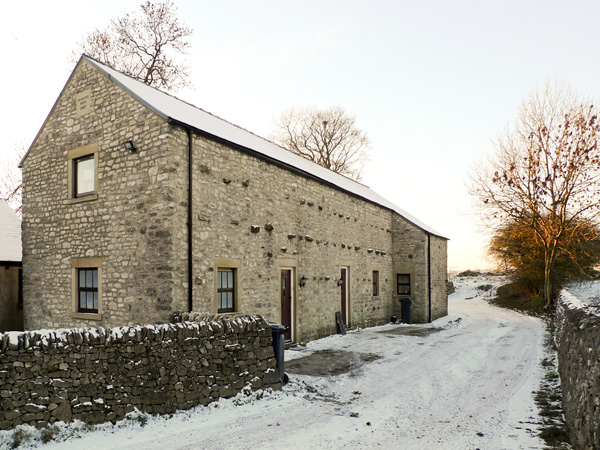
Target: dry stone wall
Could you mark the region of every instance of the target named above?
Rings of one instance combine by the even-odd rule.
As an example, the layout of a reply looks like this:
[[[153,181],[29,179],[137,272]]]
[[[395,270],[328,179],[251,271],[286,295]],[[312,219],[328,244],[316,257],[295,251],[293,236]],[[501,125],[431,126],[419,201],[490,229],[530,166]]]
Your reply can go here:
[[[277,373],[272,344],[272,333],[268,323],[261,316],[229,318],[220,317],[214,320],[143,326],[89,329],[66,329],[0,333],[0,429],[10,429],[21,424],[28,424],[40,428],[58,421],[80,420],[91,424],[119,420],[135,408],[153,414],[164,414],[205,404],[223,397],[234,396],[247,386],[253,389],[281,387]]]
[[[576,450],[600,449],[600,314],[597,308],[593,308],[582,304],[568,292],[563,291],[557,307],[556,325],[556,340],[558,355],[560,380],[563,393],[563,408],[572,446]]]

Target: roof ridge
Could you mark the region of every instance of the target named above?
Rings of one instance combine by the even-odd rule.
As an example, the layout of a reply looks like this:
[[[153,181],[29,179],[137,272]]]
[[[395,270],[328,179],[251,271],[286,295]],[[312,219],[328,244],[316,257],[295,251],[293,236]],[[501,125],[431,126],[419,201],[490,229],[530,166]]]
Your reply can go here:
[[[144,83],[147,86],[160,93],[168,96],[178,101],[207,114],[215,118],[239,129],[280,148],[295,155],[302,157],[302,156],[285,147],[278,144],[241,126],[219,116],[173,94],[169,92]],[[88,55],[84,54],[83,53],[82,58],[86,58],[106,68],[113,70],[135,82],[142,83],[144,82],[132,76],[122,72]],[[368,187],[367,185],[348,176],[321,165],[304,157],[305,160],[317,165],[347,179],[363,186]]]

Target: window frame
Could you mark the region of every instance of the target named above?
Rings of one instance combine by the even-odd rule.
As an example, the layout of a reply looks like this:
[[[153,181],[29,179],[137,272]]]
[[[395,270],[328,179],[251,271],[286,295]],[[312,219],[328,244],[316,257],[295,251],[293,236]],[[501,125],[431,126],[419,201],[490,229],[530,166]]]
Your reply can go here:
[[[85,191],[83,192],[79,192],[80,173],[82,170],[80,164],[91,160],[94,164],[93,170],[95,170],[95,159],[93,154],[89,154],[77,158],[73,158],[72,162],[73,164],[73,178],[74,176],[73,185],[73,198],[80,198],[95,194],[95,182],[96,181],[92,180],[92,184],[94,184],[92,190]]]
[[[68,151],[67,158],[67,165],[68,203],[74,203],[95,200],[98,198],[98,144],[92,144],[80,147]],[[85,160],[93,158],[94,168],[93,166],[94,176],[94,188],[92,191],[79,193],[77,191],[78,165],[82,160]]]
[[[396,291],[397,295],[411,295],[412,290],[411,281],[412,283],[412,278],[410,273],[397,273],[396,276]],[[400,277],[408,277],[408,282],[400,283]],[[402,286],[407,287],[407,292],[400,292],[400,287]]]
[[[78,302],[78,308],[77,312],[87,314],[98,314],[98,268],[94,267],[86,267],[84,268],[77,268]],[[92,307],[93,308],[82,307],[81,296],[82,293],[94,293],[96,298],[91,301],[96,303],[96,308]],[[88,286],[88,272],[92,272],[92,278],[91,282],[92,286]],[[84,276],[84,286],[82,286],[82,280],[81,276],[83,272]],[[93,279],[95,274],[95,280]]]
[[[380,279],[379,274],[380,276],[380,272],[378,269],[374,269],[373,271],[372,269],[372,283],[373,287],[372,294],[373,297],[379,297],[380,295]]]
[[[95,320],[102,320],[103,311],[104,307],[103,303],[102,286],[102,258],[73,258],[71,263],[72,277],[72,294],[71,317],[76,319]],[[84,309],[80,309],[79,298],[80,292],[79,282],[80,270],[97,270],[97,289],[98,307],[96,311]]]
[[[213,311],[218,314],[232,314],[242,312],[241,279],[241,263],[239,259],[223,258],[216,258],[213,262],[214,286],[213,307]],[[232,290],[233,296],[233,306],[224,310],[219,310],[219,271],[227,271],[232,271],[233,279],[233,286]]]
[[[220,314],[232,313],[236,311],[236,268],[220,267],[217,270],[217,312]],[[231,307],[223,307],[223,295],[227,296],[231,293]],[[227,278],[231,277],[227,281],[227,286],[223,288],[222,283],[225,274],[227,274]],[[229,304],[228,298],[225,298],[226,303]]]

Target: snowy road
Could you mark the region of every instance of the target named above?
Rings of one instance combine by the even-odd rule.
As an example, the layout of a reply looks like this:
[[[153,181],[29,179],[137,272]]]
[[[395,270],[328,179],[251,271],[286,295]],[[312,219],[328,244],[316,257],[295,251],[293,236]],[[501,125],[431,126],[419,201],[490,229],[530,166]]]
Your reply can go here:
[[[543,356],[543,325],[539,320],[490,306],[481,297],[476,287],[486,281],[472,278],[464,281],[458,292],[450,296],[450,316],[432,324],[441,331],[431,333],[401,334],[415,328],[402,325],[388,325],[319,340],[300,351],[286,351],[291,359],[324,349],[351,351],[356,357],[366,353],[379,358],[345,374],[322,377],[295,374],[283,392],[268,395],[260,401],[240,398],[221,401],[209,407],[179,414],[170,419],[150,418],[145,427],[130,423],[95,431],[75,440],[49,445],[44,448],[109,449],[161,449],[234,448],[238,449],[275,448],[329,449],[348,448],[453,449],[461,450],[528,449],[544,448],[542,442],[529,429],[536,429],[537,413],[531,394],[538,386],[542,372],[539,363]],[[431,324],[416,327],[431,328]]]

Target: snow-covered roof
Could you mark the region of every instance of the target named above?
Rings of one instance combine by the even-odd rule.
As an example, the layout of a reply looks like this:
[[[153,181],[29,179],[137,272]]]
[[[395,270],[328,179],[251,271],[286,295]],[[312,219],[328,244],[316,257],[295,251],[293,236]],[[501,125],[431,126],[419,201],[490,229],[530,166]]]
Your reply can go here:
[[[328,183],[350,193],[394,211],[401,216],[426,232],[444,238],[441,234],[364,185],[332,171],[293,153],[271,142],[175,97],[158,90],[119,72],[91,58],[84,55],[79,62],[86,61],[108,77],[139,101],[159,115],[165,118],[182,124],[242,147],[250,151],[305,173],[324,182]]]
[[[0,198],[0,262],[22,262],[21,223],[20,220],[5,200]]]

